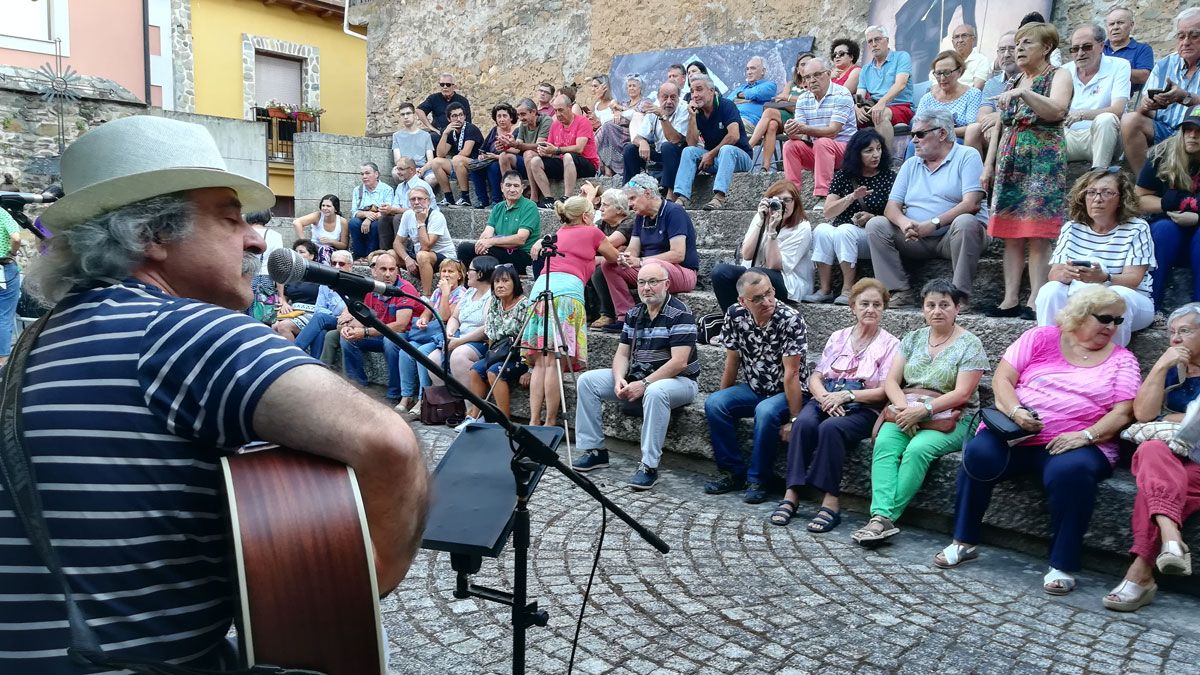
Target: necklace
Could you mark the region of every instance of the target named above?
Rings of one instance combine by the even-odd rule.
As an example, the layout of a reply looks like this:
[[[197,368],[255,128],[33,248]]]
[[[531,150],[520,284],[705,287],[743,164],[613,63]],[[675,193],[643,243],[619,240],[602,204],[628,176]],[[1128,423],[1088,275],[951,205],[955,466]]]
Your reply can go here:
[[[948,336],[940,342],[933,344],[931,340],[933,333],[931,330],[927,339],[927,344],[930,350],[935,349],[947,343],[954,335],[953,329]]]
[[[851,336],[851,349],[855,354],[856,357],[860,356],[879,334],[877,329],[875,333],[868,337],[865,335],[855,339],[853,332]]]

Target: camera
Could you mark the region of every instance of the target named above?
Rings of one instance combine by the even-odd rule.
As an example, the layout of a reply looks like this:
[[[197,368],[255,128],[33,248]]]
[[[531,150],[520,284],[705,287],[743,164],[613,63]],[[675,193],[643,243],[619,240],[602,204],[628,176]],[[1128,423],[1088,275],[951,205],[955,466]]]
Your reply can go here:
[[[773,211],[777,211],[781,210],[782,206],[781,200],[777,197],[771,197],[768,201],[768,206],[769,210]]]

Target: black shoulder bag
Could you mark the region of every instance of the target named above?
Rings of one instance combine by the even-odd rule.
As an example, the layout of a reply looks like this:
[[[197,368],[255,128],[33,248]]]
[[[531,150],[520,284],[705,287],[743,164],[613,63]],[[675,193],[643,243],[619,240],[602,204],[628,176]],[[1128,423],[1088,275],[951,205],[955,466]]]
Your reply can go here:
[[[25,363],[35,341],[53,312],[49,312],[22,333],[4,369],[0,392],[0,469],[5,488],[12,496],[13,508],[38,556],[54,577],[63,594],[70,635],[67,655],[76,664],[83,667],[95,666],[110,669],[121,669],[147,675],[322,675],[316,671],[280,668],[264,665],[233,671],[218,671],[176,665],[144,659],[113,658],[106,655],[74,598],[70,584],[51,542],[35,477],[23,439],[24,432],[20,414],[20,399]]]

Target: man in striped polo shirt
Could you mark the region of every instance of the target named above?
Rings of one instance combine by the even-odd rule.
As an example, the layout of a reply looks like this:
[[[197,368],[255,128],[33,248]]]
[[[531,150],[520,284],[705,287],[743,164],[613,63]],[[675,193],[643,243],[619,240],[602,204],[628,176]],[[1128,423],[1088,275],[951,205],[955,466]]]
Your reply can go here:
[[[842,85],[831,82],[829,64],[821,58],[812,58],[803,67],[802,82],[809,87],[797,99],[794,118],[785,123],[784,130],[790,139],[784,145],[783,156],[785,176],[801,189],[803,170],[811,170],[814,174],[814,194],[819,200],[815,210],[821,210],[835,171],[841,164],[846,145],[857,130],[856,112],[853,95]]]
[[[135,116],[107,123],[74,141],[61,159],[65,196],[45,213],[42,220],[55,234],[47,255],[33,263],[29,281],[55,309],[31,348],[21,376],[21,421],[49,534],[82,614],[92,628],[107,660],[149,659],[215,669],[234,665],[226,637],[234,610],[221,492],[220,457],[251,441],[264,440],[341,461],[356,469],[374,547],[379,588],[389,592],[404,576],[419,543],[426,500],[426,471],[413,433],[400,417],[355,389],[267,327],[240,313],[251,301],[250,282],[266,244],[241,214],[269,207],[274,199],[266,186],[228,172],[211,136],[202,126],[157,117]],[[10,494],[0,487],[0,639],[0,672],[56,675],[97,672],[68,658],[68,616],[61,588],[28,541]]]
[[[697,330],[694,316],[687,306],[669,293],[669,280],[666,268],[654,259],[647,259],[638,271],[637,285],[642,303],[627,311],[619,344],[610,369],[591,370],[580,376],[577,385],[576,421],[577,443],[583,453],[572,465],[578,471],[585,472],[609,466],[608,450],[604,448],[601,401],[641,402],[643,421],[641,433],[642,460],[627,485],[636,490],[650,490],[658,480],[658,466],[672,409],[688,404],[695,398],[700,367],[696,349]]]

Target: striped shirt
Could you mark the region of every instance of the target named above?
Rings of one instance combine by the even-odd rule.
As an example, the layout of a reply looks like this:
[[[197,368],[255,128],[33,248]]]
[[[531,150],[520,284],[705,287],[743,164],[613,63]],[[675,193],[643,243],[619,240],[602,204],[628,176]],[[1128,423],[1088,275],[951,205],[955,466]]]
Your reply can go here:
[[[843,125],[833,140],[839,143],[846,143],[857,132],[857,121],[854,97],[846,88],[835,83],[831,83],[824,97],[818,102],[813,94],[808,89],[801,92],[795,103],[795,118],[798,122],[815,127],[826,127],[837,121]]]
[[[58,306],[27,360],[23,392],[25,438],[42,499],[49,531],[82,610],[106,652],[113,656],[151,658],[214,668],[234,611],[222,510],[220,456],[257,438],[251,423],[260,397],[277,378],[295,366],[317,362],[250,317],[205,303],[170,296],[133,279],[71,292]],[[0,673],[76,674],[86,672],[64,657],[69,640],[65,608],[59,588],[27,540],[7,491],[0,490]]]
[[[1051,264],[1068,264],[1072,261],[1081,260],[1099,263],[1104,272],[1115,275],[1121,273],[1126,266],[1148,266],[1148,271],[1156,268],[1155,252],[1149,225],[1141,218],[1133,218],[1107,233],[1101,234],[1096,232],[1088,225],[1074,221],[1068,221],[1063,225],[1051,258]],[[1152,290],[1152,278],[1147,272],[1136,290],[1150,297]]]
[[[678,347],[687,347],[691,349],[687,365],[677,376],[697,380],[700,369],[696,347],[697,335],[696,320],[690,309],[681,300],[669,295],[668,300],[652,320],[646,312],[646,305],[642,302],[627,312],[619,343],[632,347],[633,351],[630,356],[631,371],[636,372],[640,370],[641,377],[652,373],[671,359],[671,349]]]
[[[1200,97],[1200,67],[1196,68],[1191,77],[1187,77],[1187,65],[1176,51],[1159,60],[1154,67],[1145,86],[1146,90],[1165,89],[1169,87],[1168,80],[1191,94],[1196,98]],[[1155,112],[1153,117],[1157,123],[1168,127],[1173,130],[1183,118],[1189,108],[1180,103],[1175,103]]]

